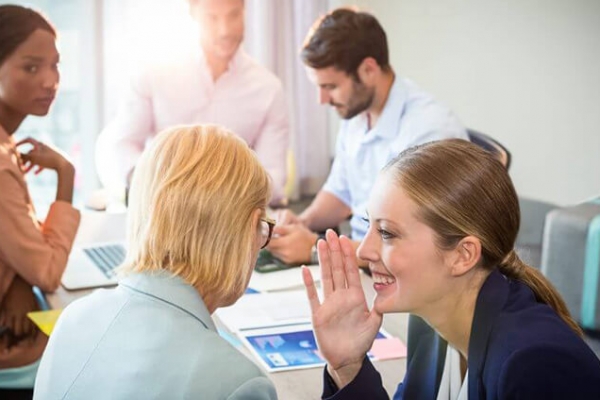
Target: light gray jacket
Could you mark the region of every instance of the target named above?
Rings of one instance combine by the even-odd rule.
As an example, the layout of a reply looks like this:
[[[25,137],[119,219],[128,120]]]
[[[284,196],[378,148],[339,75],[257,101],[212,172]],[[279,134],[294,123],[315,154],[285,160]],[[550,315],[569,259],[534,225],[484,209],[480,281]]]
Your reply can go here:
[[[124,278],[115,289],[98,291],[69,305],[61,315],[42,358],[34,388],[34,399],[243,399],[272,400],[277,398],[274,386],[257,366],[218,335],[214,324],[198,292],[180,278],[161,273],[157,274],[136,274]]]

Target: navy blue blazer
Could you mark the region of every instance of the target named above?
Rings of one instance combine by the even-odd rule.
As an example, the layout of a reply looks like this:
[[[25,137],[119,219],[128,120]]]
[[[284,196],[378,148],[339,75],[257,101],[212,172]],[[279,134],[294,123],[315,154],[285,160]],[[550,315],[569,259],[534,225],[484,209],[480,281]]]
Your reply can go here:
[[[523,283],[506,278],[499,271],[493,271],[484,283],[477,298],[469,346],[468,371],[468,400],[499,399],[600,399],[600,361],[587,345],[549,306],[537,302],[531,289]],[[436,400],[444,364],[447,344],[439,335],[420,318],[411,315],[409,323],[407,365],[406,375],[394,396],[394,400]],[[339,391],[325,368],[323,399],[347,400],[352,399],[388,399],[379,374],[366,357],[360,372],[351,383]]]

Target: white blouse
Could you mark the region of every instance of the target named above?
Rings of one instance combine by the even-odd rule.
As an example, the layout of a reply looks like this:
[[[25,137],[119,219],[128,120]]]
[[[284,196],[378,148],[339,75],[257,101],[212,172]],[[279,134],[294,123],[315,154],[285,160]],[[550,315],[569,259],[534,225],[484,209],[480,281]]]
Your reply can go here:
[[[463,381],[461,378],[460,360],[461,356],[459,352],[448,344],[444,367],[440,385],[438,393],[437,400],[468,400],[468,370],[467,370]]]

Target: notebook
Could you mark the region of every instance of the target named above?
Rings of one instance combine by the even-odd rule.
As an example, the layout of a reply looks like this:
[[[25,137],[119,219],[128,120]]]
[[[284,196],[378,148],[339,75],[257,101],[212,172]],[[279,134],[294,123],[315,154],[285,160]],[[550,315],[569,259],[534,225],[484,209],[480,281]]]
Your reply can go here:
[[[103,243],[84,246],[77,246],[73,248],[68,260],[66,269],[62,277],[61,282],[64,288],[68,290],[74,290],[113,286],[117,283],[115,270],[125,259],[126,251],[124,243]]]

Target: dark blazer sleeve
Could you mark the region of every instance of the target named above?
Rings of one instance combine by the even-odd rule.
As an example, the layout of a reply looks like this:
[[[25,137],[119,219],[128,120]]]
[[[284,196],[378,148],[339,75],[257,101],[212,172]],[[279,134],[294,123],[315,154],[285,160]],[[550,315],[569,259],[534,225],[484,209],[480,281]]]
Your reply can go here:
[[[502,400],[515,399],[572,399],[585,400],[600,399],[600,391],[599,360],[592,354],[581,354],[585,349],[580,351],[556,346],[539,345],[534,347],[530,347],[514,353],[505,362],[499,378],[498,393],[497,398]]]
[[[418,317],[411,315],[409,319],[407,369],[403,382],[399,385],[393,399],[399,400],[432,399],[436,397],[445,359],[446,347],[446,342],[441,339],[425,321]],[[325,368],[323,381],[324,385],[322,399],[344,400],[351,399],[371,399],[376,400],[389,398],[383,386],[381,378],[369,359],[365,357],[361,370],[352,382],[339,391],[337,387]]]
[[[355,379],[339,391],[337,386],[327,371],[325,367],[323,380],[324,384],[322,399],[341,400],[362,400],[366,399],[377,400],[388,400],[389,396],[383,386],[380,374],[376,370],[369,359],[365,356],[361,369]]]

